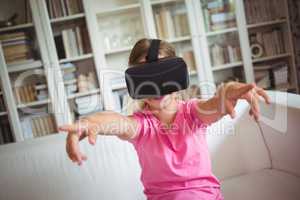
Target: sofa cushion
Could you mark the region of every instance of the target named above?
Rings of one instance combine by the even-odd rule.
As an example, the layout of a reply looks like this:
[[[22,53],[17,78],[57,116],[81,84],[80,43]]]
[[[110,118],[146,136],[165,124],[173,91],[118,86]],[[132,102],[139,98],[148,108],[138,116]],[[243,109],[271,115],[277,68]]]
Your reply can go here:
[[[225,199],[232,200],[267,200],[271,199],[274,200],[300,200],[300,178],[284,172],[276,170],[264,169],[266,170],[261,170],[248,174],[235,177],[222,181],[222,191]]]

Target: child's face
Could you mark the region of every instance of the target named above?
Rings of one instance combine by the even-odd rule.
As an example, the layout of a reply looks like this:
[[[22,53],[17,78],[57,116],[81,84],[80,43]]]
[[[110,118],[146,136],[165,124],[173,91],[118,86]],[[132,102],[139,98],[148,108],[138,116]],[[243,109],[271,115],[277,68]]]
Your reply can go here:
[[[176,101],[176,97],[174,92],[173,94],[166,95],[156,98],[148,98],[144,100],[146,104],[147,104],[151,107],[149,108],[156,110],[167,109],[170,105]]]
[[[168,94],[170,95],[166,95],[156,98],[149,98],[144,100],[150,107],[151,108],[156,110],[160,110],[166,108],[170,105],[170,103],[174,102],[176,95],[174,94]],[[167,56],[163,54],[159,54],[158,57],[160,59],[165,57]],[[145,62],[146,60],[146,58],[144,57],[140,59],[139,62]]]

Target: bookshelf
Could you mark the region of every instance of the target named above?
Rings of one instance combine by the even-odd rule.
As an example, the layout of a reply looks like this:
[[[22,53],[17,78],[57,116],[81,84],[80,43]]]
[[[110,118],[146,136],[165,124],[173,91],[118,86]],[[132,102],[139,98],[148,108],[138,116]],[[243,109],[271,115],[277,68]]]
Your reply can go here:
[[[231,80],[245,82],[250,82],[250,79],[245,73],[244,59],[242,50],[241,37],[239,29],[239,22],[237,14],[237,6],[235,1],[213,1],[201,0],[197,8],[201,11],[200,21],[201,27],[199,27],[200,35],[202,39],[202,44],[201,48],[206,49],[205,55],[207,55],[209,59],[205,59],[205,64],[210,68],[212,81],[217,85]]]
[[[57,133],[57,124],[64,123],[59,116],[58,112],[59,108],[58,103],[56,103],[54,86],[53,81],[54,76],[51,76],[50,63],[45,48],[48,44],[43,40],[44,34],[41,30],[41,23],[36,9],[32,9],[37,5],[32,1],[1,1],[1,20],[5,20],[15,15],[16,17],[6,24],[2,24],[0,28],[0,50],[1,72],[0,76],[4,91],[1,98],[3,98],[5,102],[9,102],[6,111],[1,111],[1,126],[6,128],[7,135],[11,131],[10,141],[19,142],[28,139]],[[9,128],[7,122],[5,125],[3,118],[12,122]],[[7,136],[5,140],[7,143]]]
[[[299,92],[299,86],[295,61],[294,49],[292,41],[291,25],[290,24],[288,2],[284,0],[277,1],[271,0],[260,2],[256,0],[249,2],[251,1],[244,1],[247,26],[249,36],[250,46],[252,53],[252,63],[254,70],[254,76],[255,80],[258,85],[267,89],[271,89],[282,90],[295,93]],[[255,52],[256,48],[258,52]]]
[[[193,46],[192,41],[192,35],[190,26],[189,21],[188,10],[185,1],[151,1],[152,12],[155,25],[155,37],[161,38],[171,43],[175,48],[177,55],[183,57],[187,64],[189,71],[191,82],[193,84],[197,84],[197,73],[196,64]]]
[[[103,52],[101,56],[103,59],[103,64],[102,68],[105,79],[103,85],[105,92],[104,102],[107,102],[106,108],[120,112],[122,112],[122,101],[127,94],[125,84],[124,72],[128,65],[128,59],[130,51],[136,41],[147,36],[147,34],[143,11],[141,2],[137,0],[131,0],[125,1],[117,0],[113,0],[109,2],[93,0],[90,4],[93,9],[97,30],[97,36],[100,40],[100,44],[102,44]]]
[[[0,4],[0,21],[6,21],[17,12],[18,16],[7,24],[0,24],[1,55],[0,60],[0,74],[2,86],[0,100],[10,103],[4,109],[0,108],[0,127],[3,119],[11,134],[11,141],[17,142],[50,134],[57,133],[56,126],[72,122],[91,113],[103,110],[113,110],[124,113],[124,105],[128,96],[124,79],[124,71],[127,67],[130,50],[138,39],[146,37],[165,39],[175,47],[176,53],[184,58],[189,68],[191,87],[187,91],[193,94],[200,88],[202,97],[206,98],[213,94],[217,85],[230,80],[245,82],[255,82],[263,88],[299,93],[299,84],[295,62],[295,57],[299,58],[299,49],[294,47],[289,16],[290,12],[286,0],[142,0],[113,0],[109,1],[99,0],[3,0]]]
[[[234,0],[230,1],[226,0],[200,0],[194,2],[195,10],[200,11],[198,18],[198,32],[200,38],[201,48],[205,49],[202,57],[204,61],[204,65],[209,69],[207,74],[210,78],[209,82],[213,82],[217,85],[228,80],[234,80],[244,82],[255,82],[260,86],[266,89],[278,89],[298,93],[299,89],[298,79],[295,65],[291,31],[290,32],[289,12],[286,0],[282,0],[278,1],[272,0],[261,1],[257,0]],[[212,88],[211,93],[215,92]]]
[[[89,25],[87,21],[88,16],[82,1],[73,0],[59,1],[60,2],[47,0],[40,4],[40,6],[47,10],[47,19],[45,20],[51,28],[52,34],[52,38],[51,42],[55,42],[56,54],[52,56],[55,57],[56,64],[58,64],[61,72],[67,101],[67,112],[70,113],[68,121],[73,122],[90,113],[103,110],[100,94],[100,81],[98,78],[99,68],[96,64],[97,61],[93,52],[93,48],[91,42],[91,34],[89,29]],[[95,107],[90,105],[95,104]]]

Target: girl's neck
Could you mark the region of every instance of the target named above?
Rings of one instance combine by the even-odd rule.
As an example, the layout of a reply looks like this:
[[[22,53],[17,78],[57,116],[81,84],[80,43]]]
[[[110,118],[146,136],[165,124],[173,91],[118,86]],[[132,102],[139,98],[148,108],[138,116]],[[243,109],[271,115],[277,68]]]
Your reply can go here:
[[[178,107],[177,106],[177,100],[174,99],[174,100],[167,105],[159,109],[154,109],[149,106],[148,105],[149,109],[152,113],[161,123],[169,125],[174,121],[177,111]]]

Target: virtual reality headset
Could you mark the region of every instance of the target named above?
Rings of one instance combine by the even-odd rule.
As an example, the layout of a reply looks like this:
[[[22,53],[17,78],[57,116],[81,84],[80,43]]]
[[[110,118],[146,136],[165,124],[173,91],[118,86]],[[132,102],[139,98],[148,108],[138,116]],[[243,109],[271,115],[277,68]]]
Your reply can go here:
[[[136,65],[132,66],[125,71],[125,78],[128,91],[129,95],[134,99],[153,98],[158,98],[165,95],[170,94],[174,92],[182,90],[187,88],[189,84],[189,77],[186,63],[182,58],[178,57],[173,57],[158,59],[160,40],[154,38],[151,42],[146,59],[146,62]]]

